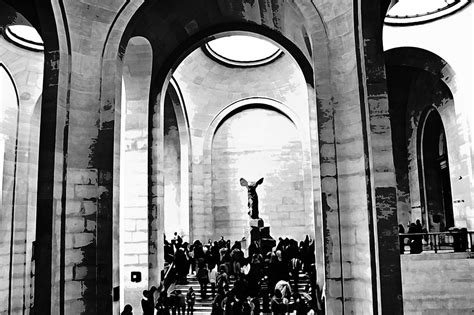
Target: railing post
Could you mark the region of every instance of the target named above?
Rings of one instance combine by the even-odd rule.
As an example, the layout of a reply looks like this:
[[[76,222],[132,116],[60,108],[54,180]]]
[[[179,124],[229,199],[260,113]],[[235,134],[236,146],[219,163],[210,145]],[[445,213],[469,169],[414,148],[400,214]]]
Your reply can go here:
[[[438,235],[433,235],[434,241],[434,250],[436,254],[437,252],[437,241]]]
[[[473,251],[473,242],[472,238],[473,232],[468,232],[469,236],[469,239],[470,243],[469,247],[471,254]]]

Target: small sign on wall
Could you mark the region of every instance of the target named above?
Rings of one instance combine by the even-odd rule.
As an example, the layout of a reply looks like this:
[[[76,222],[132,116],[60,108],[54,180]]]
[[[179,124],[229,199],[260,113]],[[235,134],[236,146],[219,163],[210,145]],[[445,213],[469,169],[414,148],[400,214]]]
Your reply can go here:
[[[141,276],[141,272],[137,271],[132,271],[131,274],[131,282],[135,282],[137,283],[141,282],[142,278]]]

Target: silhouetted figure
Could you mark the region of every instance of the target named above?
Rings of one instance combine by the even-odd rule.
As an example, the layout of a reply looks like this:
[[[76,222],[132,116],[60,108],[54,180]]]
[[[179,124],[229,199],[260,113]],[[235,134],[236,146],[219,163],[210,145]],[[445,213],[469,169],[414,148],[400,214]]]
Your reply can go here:
[[[175,257],[175,264],[177,276],[177,283],[180,284],[185,284],[187,283],[186,276],[188,269],[188,265],[187,258],[184,247],[180,247],[176,252]]]
[[[201,266],[200,267],[197,272],[196,277],[197,278],[200,285],[200,291],[201,297],[202,299],[206,299],[206,293],[207,285],[209,282],[209,272],[205,264]]]
[[[211,287],[211,291],[212,297],[213,299],[215,297],[216,289],[217,278],[218,274],[217,267],[216,265],[210,265],[209,276],[209,282]]]
[[[174,290],[174,291],[170,293],[169,300],[168,298],[169,305],[171,309],[172,314],[175,315],[178,310],[179,304],[178,294],[177,290]]]
[[[157,310],[157,314],[160,315],[167,315],[169,314],[169,310],[170,304],[166,291],[162,291],[159,296],[158,299],[157,303],[155,307]]]
[[[133,315],[133,309],[131,305],[130,304],[126,304],[122,312],[121,311],[121,315]]]
[[[176,300],[177,308],[177,313],[181,315],[181,314],[184,315],[185,313],[186,306],[185,297],[182,293],[181,290],[177,290]]]
[[[412,235],[414,236],[410,236],[410,254],[414,254],[421,253],[422,251],[422,235]],[[409,228],[408,233],[414,234],[415,233],[423,233],[422,228],[420,223],[419,225],[419,220],[417,220],[417,224],[413,223],[411,223]]]
[[[143,294],[141,301],[141,304],[143,312],[143,315],[153,315],[154,313],[154,309],[153,292],[150,292],[149,290],[145,290],[144,289]]]
[[[221,265],[219,268],[219,272],[216,278],[216,284],[218,292],[221,290],[224,292],[227,292],[229,288],[229,281],[228,276],[226,271],[226,267],[225,265]]]
[[[211,314],[214,315],[220,315],[224,314],[224,309],[222,305],[225,297],[225,293],[223,289],[219,289],[215,298],[213,301],[212,306],[212,310]]]
[[[400,254],[404,254],[404,250],[405,242],[404,244],[405,238],[403,235],[400,235],[401,234],[405,233],[405,230],[402,224],[400,224],[398,225],[399,229],[399,242],[400,250]]]
[[[189,287],[188,291],[186,295],[187,310],[187,314],[193,314],[194,310],[194,306],[196,297],[195,298],[195,293],[192,287]]]

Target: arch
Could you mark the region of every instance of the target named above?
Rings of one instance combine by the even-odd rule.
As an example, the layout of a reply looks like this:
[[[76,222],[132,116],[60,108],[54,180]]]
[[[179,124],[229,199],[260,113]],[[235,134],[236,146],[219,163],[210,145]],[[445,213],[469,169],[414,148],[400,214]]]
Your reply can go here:
[[[16,97],[16,102],[18,108],[19,106],[19,98],[18,89],[15,83],[14,77],[13,76],[6,65],[4,63],[0,62],[0,70],[3,70],[7,75],[10,80],[14,90]]]
[[[68,85],[64,84],[64,89],[58,89],[59,83],[67,82],[67,76],[70,70],[63,62],[66,54],[60,54],[60,44],[65,43],[63,31],[59,36],[57,27],[64,19],[64,15],[55,15],[52,2],[39,3],[32,1],[21,1],[3,0],[2,3],[6,3],[16,10],[17,16],[21,16],[37,30],[44,42],[44,66],[42,92],[41,96],[42,100],[40,130],[38,172],[38,181],[35,252],[35,275],[33,312],[38,313],[48,313],[54,310],[58,312],[64,305],[64,279],[64,253],[61,249],[65,243],[60,241],[56,242],[56,235],[64,236],[59,226],[64,226],[64,224],[53,225],[53,222],[60,217],[60,211],[54,211],[57,205],[64,213],[65,201],[58,200],[57,194],[52,193],[66,189],[65,176],[62,172],[64,160],[61,158],[67,156],[63,144],[57,141],[59,133],[67,133],[65,126],[66,116],[65,111],[58,111],[58,100],[66,100]],[[61,93],[65,98],[58,98]]]
[[[384,23],[387,25],[402,26],[406,26],[417,25],[435,21],[453,14],[462,9],[471,3],[469,0],[458,0],[450,3],[446,2],[445,1],[444,6],[441,7],[431,8],[431,11],[426,12],[426,10],[423,11],[413,12],[411,14],[401,15],[396,15],[392,13],[387,12],[387,14]],[[398,14],[402,13],[406,13],[407,8],[401,10],[396,8]],[[393,5],[389,8],[391,8],[395,5]]]
[[[180,153],[181,185],[181,207],[180,211],[184,211],[188,212],[184,215],[188,217],[187,228],[187,233],[190,239],[191,235],[189,229],[192,225],[192,205],[190,201],[192,186],[191,182],[192,174],[192,147],[190,129],[188,116],[182,94],[178,84],[172,76],[167,92],[173,104],[174,112],[176,116],[178,125],[179,139],[181,147]]]
[[[423,220],[429,232],[432,226],[436,223],[441,223],[441,231],[454,225],[453,201],[451,189],[448,157],[447,140],[445,130],[441,116],[435,107],[428,107],[421,114],[417,135],[417,158],[419,178],[420,192]],[[434,218],[438,215],[438,219]],[[432,209],[437,207],[439,209]]]
[[[425,49],[414,47],[399,47],[390,49],[384,52],[385,64],[387,66],[402,66],[421,69],[431,74],[445,83],[453,93],[456,91],[455,73],[451,66],[443,59],[439,56]]]
[[[326,281],[330,281],[331,292],[325,290],[331,306],[352,308],[352,304],[346,302],[354,294],[352,282],[344,283],[344,278],[351,279],[352,272],[343,268],[343,260],[356,259],[348,250],[346,257],[342,255],[341,226],[335,218],[340,215],[341,204],[339,198],[340,188],[335,148],[343,141],[356,138],[336,135],[336,125],[342,127],[347,119],[338,120],[344,110],[360,111],[359,106],[365,106],[364,96],[359,97],[362,104],[349,105],[348,99],[358,96],[362,90],[353,89],[349,91],[343,83],[350,79],[363,84],[359,75],[364,70],[358,67],[347,68],[345,61],[360,63],[360,56],[355,56],[354,47],[340,44],[346,39],[353,40],[354,33],[338,21],[335,16],[351,19],[356,19],[359,14],[360,4],[351,4],[336,12],[327,0],[320,5],[328,11],[320,13],[312,2],[298,0],[278,3],[257,1],[251,3],[216,1],[173,2],[165,0],[145,3],[135,14],[126,29],[117,55],[122,53],[126,39],[133,35],[146,36],[153,44],[154,58],[152,92],[150,96],[150,136],[150,153],[150,161],[159,160],[160,154],[161,115],[161,108],[173,68],[185,57],[186,53],[198,46],[215,33],[227,31],[256,31],[273,39],[294,56],[301,56],[305,58],[295,58],[305,74],[308,90],[309,105],[314,124],[311,133],[311,153],[325,164],[324,174],[314,167],[313,181],[322,180],[323,199],[315,196],[321,192],[314,189],[314,203],[318,205],[317,249],[318,280],[325,289]],[[157,163],[152,162],[150,169],[149,195],[154,199],[150,206],[150,217],[162,211],[156,202],[161,192],[160,184],[161,176]],[[362,279],[375,288],[377,284],[375,271]],[[367,231],[363,236],[374,237],[373,220],[370,216]],[[371,239],[371,245],[365,248],[372,263],[376,250]],[[361,304],[373,303],[374,310],[378,302],[376,296],[369,295]],[[354,122],[348,122],[356,132],[358,137],[361,126]],[[109,96],[101,100],[102,104],[113,104],[113,97]],[[356,50],[362,50],[362,40],[356,37]],[[331,27],[327,27],[323,21],[325,14]],[[349,288],[346,296],[343,291],[344,285]],[[351,192],[347,192],[342,198],[348,197]],[[322,131],[319,135],[314,131],[318,129]],[[290,47],[294,47],[296,51],[292,53]],[[310,71],[303,70],[309,65]],[[356,21],[356,30],[360,26]]]
[[[456,75],[453,68],[441,57],[429,51],[414,47],[399,47],[388,50],[384,53],[387,69],[387,79],[390,84],[391,76],[395,75],[400,81],[400,74],[406,79],[404,88],[410,96],[407,105],[409,106],[405,118],[409,123],[407,131],[412,134],[407,134],[408,162],[409,195],[412,211],[410,222],[420,218],[428,230],[432,221],[428,216],[426,209],[428,198],[426,194],[426,186],[422,159],[421,132],[427,119],[435,110],[443,124],[447,147],[449,153],[447,165],[463,165],[462,154],[459,149],[461,145],[460,140],[466,137],[464,129],[457,126],[463,124],[462,115],[457,114],[455,97],[457,88]],[[463,192],[462,184],[458,182],[456,175],[452,174],[450,180],[445,180],[444,183],[450,183],[451,199],[467,200],[471,198]],[[456,219],[461,219],[462,207],[469,206],[461,203],[455,206],[454,212]],[[414,88],[421,88],[429,93],[417,93],[417,97],[408,92]],[[394,95],[390,94],[390,102],[394,101]],[[414,82],[410,83],[409,77]],[[394,126],[393,130],[399,128]]]
[[[0,190],[0,205],[7,211],[2,211],[1,216],[2,243],[7,240],[5,248],[9,248],[8,264],[1,267],[8,270],[8,299],[5,311],[12,312],[12,293],[15,285],[13,280],[15,247],[15,220],[17,184],[17,172],[19,132],[20,114],[19,99],[17,86],[12,75],[6,66],[0,62],[0,86],[2,97],[9,96],[14,96],[14,104],[0,104],[0,122],[2,125],[11,124],[10,128],[3,128],[11,134],[0,134],[0,164],[1,177]],[[5,200],[3,182],[6,180],[5,171],[5,154],[7,154],[7,159],[14,164],[6,169],[11,176],[7,183],[8,188],[5,192],[10,192]],[[3,117],[4,111],[9,108],[14,110],[13,117]],[[7,236],[2,234],[9,231]],[[8,82],[2,82],[4,78]],[[5,84],[6,90],[3,89]]]
[[[151,75],[152,55],[152,46],[145,37],[136,36],[129,39],[122,58],[120,73],[121,89],[120,102],[116,102],[115,110],[114,141],[118,145],[114,147],[116,163],[121,167],[114,167],[114,180],[116,189],[113,208],[116,214],[113,219],[114,234],[122,236],[114,239],[114,259],[119,267],[119,278],[114,280],[121,289],[120,300],[121,308],[126,304],[131,304],[135,309],[140,307],[140,293],[145,289],[149,289],[148,261],[142,258],[147,256],[141,248],[148,248],[149,228],[147,224],[148,216],[148,204],[147,199],[142,192],[147,190],[147,175],[148,127],[147,122]],[[142,273],[143,279],[141,283],[134,283],[130,278],[131,271],[138,271]]]
[[[23,47],[7,43],[0,47],[2,58],[2,68],[6,69],[14,86],[15,103],[9,111],[15,113],[16,117],[10,117],[8,122],[4,125],[12,124],[8,133],[12,133],[16,129],[17,136],[10,135],[10,141],[16,140],[15,145],[10,147],[8,155],[15,155],[15,158],[7,158],[14,168],[13,179],[13,199],[11,205],[11,215],[14,222],[11,226],[12,249],[14,253],[21,252],[25,255],[12,255],[10,267],[13,277],[11,286],[14,292],[22,292],[17,294],[13,294],[9,300],[9,306],[14,314],[22,309],[30,309],[33,305],[31,299],[34,295],[31,289],[35,273],[35,269],[31,267],[34,262],[32,255],[32,249],[36,231],[36,211],[38,172],[37,164],[39,128],[40,124],[39,116],[42,107],[37,105],[41,104],[44,62],[44,54],[30,51]],[[22,16],[12,8],[11,14],[18,17]],[[23,20],[20,25],[30,25],[27,20]],[[16,121],[16,127],[13,126],[13,121]],[[36,159],[31,158],[34,154]]]
[[[120,46],[123,47],[128,37],[136,35],[144,36],[156,43],[154,59],[153,91],[162,86],[166,89],[169,72],[173,70],[187,54],[202,44],[208,39],[215,38],[215,34],[233,31],[245,31],[262,35],[275,41],[279,47],[283,46],[295,58],[302,69],[307,82],[313,82],[312,64],[313,48],[303,36],[317,32],[325,43],[328,35],[320,30],[326,30],[325,24],[314,6],[298,1],[292,4],[282,3],[280,8],[260,6],[257,1],[252,7],[237,3],[199,1],[182,3],[188,8],[185,13],[179,11],[180,5],[166,1],[151,1],[145,3],[137,10],[127,26]],[[289,19],[284,19],[283,14],[298,16],[297,22],[301,25],[285,25]],[[173,17],[182,22],[166,24],[162,21],[172,21]],[[178,34],[179,38],[173,37],[173,33]],[[273,18],[269,14],[276,14]],[[311,15],[311,19],[304,19]]]
[[[207,129],[204,144],[205,149],[209,148],[212,138],[219,127],[223,122],[238,111],[248,108],[268,108],[277,112],[278,112],[288,118],[295,126],[300,134],[301,136],[303,131],[301,129],[302,124],[299,118],[291,108],[281,102],[265,97],[251,97],[239,100],[230,104],[223,109],[216,115]],[[301,137],[302,141],[303,137]]]
[[[153,47],[153,71],[150,98],[149,132],[150,140],[149,162],[151,160],[149,189],[150,207],[150,219],[159,216],[162,211],[160,204],[156,202],[162,195],[162,173],[159,168],[159,162],[162,158],[160,151],[162,140],[155,135],[162,135],[162,106],[172,72],[189,53],[209,39],[214,38],[220,33],[236,31],[244,31],[259,34],[275,41],[277,45],[289,52],[297,62],[302,70],[308,85],[314,87],[313,57],[320,56],[320,62],[324,63],[328,55],[323,53],[326,51],[327,33],[320,31],[326,29],[320,16],[314,6],[300,2],[290,3],[281,3],[282,7],[277,10],[273,7],[263,8],[220,2],[197,1],[182,3],[188,9],[182,12],[180,4],[169,1],[146,2],[138,9],[125,30],[119,49],[119,56],[124,49],[124,45],[131,36],[143,36],[149,39]],[[318,43],[322,49],[315,50],[308,38],[323,38]],[[154,270],[154,279],[159,277],[158,261],[150,264],[150,270]],[[282,14],[297,16],[294,20],[300,25],[284,25],[290,20]],[[264,10],[275,11],[272,19]],[[182,21],[178,23],[165,21]],[[260,11],[261,14],[251,14]],[[157,248],[154,244],[150,248]]]
[[[250,97],[233,102],[221,110],[212,120],[205,132],[203,146],[203,158],[202,162],[204,190],[205,199],[204,209],[212,209],[212,198],[210,198],[212,189],[212,147],[213,139],[219,127],[223,125],[227,119],[244,110],[254,108],[267,109],[278,113],[287,118],[295,127],[302,146],[303,158],[302,171],[303,169],[303,187],[305,194],[309,192],[313,189],[311,159],[311,147],[309,134],[306,138],[302,122],[298,116],[290,107],[283,103],[273,99],[265,97]],[[304,207],[306,212],[315,212],[314,205],[305,195],[304,200]]]

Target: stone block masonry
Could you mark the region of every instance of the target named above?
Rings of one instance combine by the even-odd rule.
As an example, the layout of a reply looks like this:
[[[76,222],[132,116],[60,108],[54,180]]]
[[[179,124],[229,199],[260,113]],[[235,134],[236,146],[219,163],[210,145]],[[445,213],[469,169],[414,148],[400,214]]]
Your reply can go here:
[[[469,258],[469,253],[445,253],[439,254],[424,253],[420,254],[406,254],[401,256],[404,310],[404,314],[410,315],[427,314],[470,314],[474,312],[474,301],[472,293],[474,292],[474,278],[473,274],[474,266],[474,259]]]

